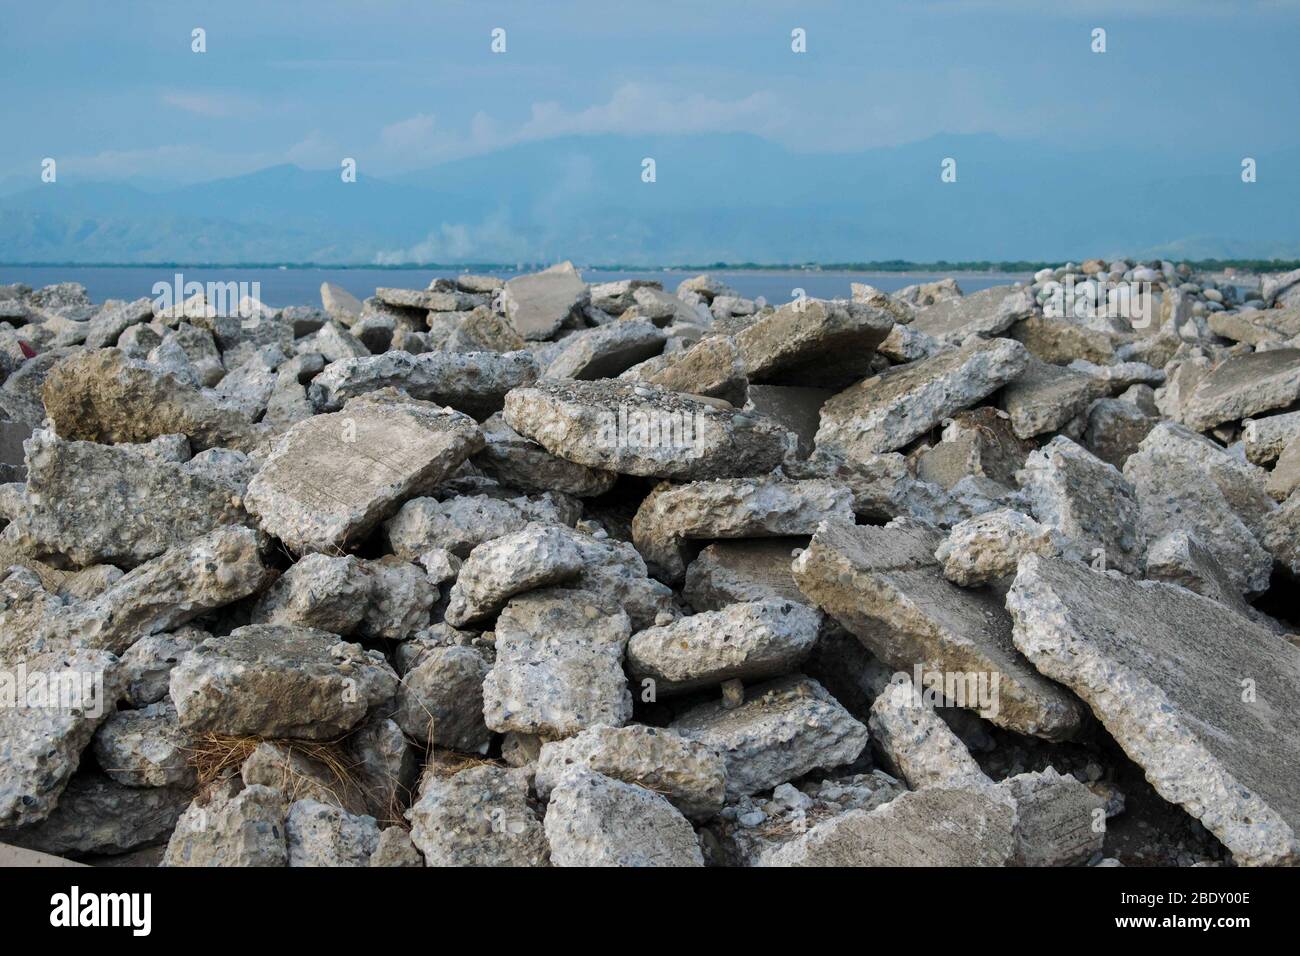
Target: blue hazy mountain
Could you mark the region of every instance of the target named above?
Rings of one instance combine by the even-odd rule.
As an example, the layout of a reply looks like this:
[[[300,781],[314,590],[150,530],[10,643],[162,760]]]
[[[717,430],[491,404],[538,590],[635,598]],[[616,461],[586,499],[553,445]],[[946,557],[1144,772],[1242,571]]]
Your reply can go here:
[[[77,182],[64,173],[57,184],[21,188],[9,180],[0,191],[0,262],[122,262],[514,263],[570,258],[583,263],[660,264],[726,262],[796,263],[883,260],[1045,259],[1128,254],[1188,257],[1295,257],[1300,255],[1300,180],[1286,172],[1300,167],[1300,150],[1257,156],[1258,182],[1240,182],[1241,152],[1227,147],[1193,163],[1158,149],[1156,130],[1139,130],[1131,149],[1090,150],[1082,127],[1079,149],[1064,150],[985,135],[941,136],[899,147],[852,153],[802,153],[747,134],[671,136],[578,136],[526,143],[385,179],[367,176],[363,159],[357,183],[343,183],[337,170],[307,170],[287,165],[195,185],[152,188],[139,183]],[[939,166],[946,156],[957,160],[957,182],[942,183]],[[642,182],[642,160],[654,158],[656,182]]]

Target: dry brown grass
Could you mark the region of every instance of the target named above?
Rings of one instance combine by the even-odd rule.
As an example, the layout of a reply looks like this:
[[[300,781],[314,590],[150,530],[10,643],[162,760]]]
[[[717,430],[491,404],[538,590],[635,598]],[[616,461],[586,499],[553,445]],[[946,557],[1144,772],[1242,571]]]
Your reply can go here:
[[[327,741],[271,740],[256,736],[237,736],[207,733],[187,749],[189,763],[196,768],[200,787],[206,787],[232,771],[237,771],[262,742],[270,742],[289,754],[289,758],[280,765],[281,777],[275,784],[291,802],[323,790],[339,805],[353,812],[371,813],[386,825],[396,824],[405,825],[403,817],[406,793],[398,780],[391,780],[383,793],[367,793],[363,786],[355,762],[343,745],[345,737]],[[295,760],[301,760],[304,765],[295,766]]]

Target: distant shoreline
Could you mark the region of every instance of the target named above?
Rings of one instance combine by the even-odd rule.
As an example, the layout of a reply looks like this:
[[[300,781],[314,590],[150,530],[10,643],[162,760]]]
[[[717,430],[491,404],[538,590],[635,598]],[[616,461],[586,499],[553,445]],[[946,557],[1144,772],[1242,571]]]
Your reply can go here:
[[[858,263],[789,264],[722,263],[667,265],[575,264],[579,269],[597,272],[741,272],[920,274],[935,273],[947,276],[1018,275],[1058,267],[1063,263],[1042,261],[958,262],[914,262],[891,260]],[[410,264],[239,262],[53,262],[0,262],[0,268],[137,269],[240,269],[345,271],[358,270],[404,272],[409,271],[505,272],[521,273],[545,269],[552,263],[418,263]],[[1300,268],[1300,260],[1183,260],[1196,271],[1217,271],[1232,269],[1246,273],[1285,272]]]

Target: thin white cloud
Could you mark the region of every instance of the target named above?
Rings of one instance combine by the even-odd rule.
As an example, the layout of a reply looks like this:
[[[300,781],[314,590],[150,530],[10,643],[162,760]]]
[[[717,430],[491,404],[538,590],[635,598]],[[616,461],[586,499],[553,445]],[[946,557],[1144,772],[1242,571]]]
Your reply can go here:
[[[637,83],[628,83],[618,88],[607,103],[572,112],[553,102],[534,103],[531,117],[518,131],[517,140],[532,140],[577,134],[606,133],[632,133],[749,132],[770,131],[784,126],[789,118],[786,108],[775,94],[759,92],[737,99],[721,99],[698,94],[676,96],[663,88]]]
[[[259,107],[256,101],[246,96],[217,92],[171,91],[163,94],[161,98],[165,104],[192,114],[213,118],[225,118],[252,115]]]
[[[762,91],[732,100],[695,94],[678,94],[666,88],[631,82],[618,88],[607,102],[572,111],[553,101],[534,103],[526,120],[513,128],[480,110],[464,132],[442,126],[433,114],[421,113],[384,126],[368,156],[383,171],[416,169],[432,163],[490,152],[516,144],[573,135],[592,134],[644,134],[748,132],[774,136],[791,131],[793,112],[778,96]]]

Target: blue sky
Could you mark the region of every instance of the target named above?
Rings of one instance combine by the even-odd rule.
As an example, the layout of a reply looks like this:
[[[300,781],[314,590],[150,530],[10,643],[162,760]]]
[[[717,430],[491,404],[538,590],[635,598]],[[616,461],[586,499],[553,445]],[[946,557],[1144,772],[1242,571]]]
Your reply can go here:
[[[4,0],[0,50],[0,178],[37,176],[42,157],[58,157],[61,177],[168,184],[236,175],[286,162],[309,168],[336,168],[341,156],[356,157],[363,173],[387,176],[524,142],[577,133],[747,132],[805,152],[851,151],[908,143],[941,133],[987,133],[1067,147],[1167,149],[1197,159],[1227,145],[1244,155],[1296,146],[1300,138],[1300,2],[1277,2],[928,0],[840,3],[338,2],[19,2]],[[1106,28],[1108,51],[1097,55],[1088,48],[1093,27]],[[790,30],[806,29],[808,53],[790,52]],[[207,54],[189,51],[193,27],[207,30]],[[506,29],[507,53],[490,53],[490,30]]]

